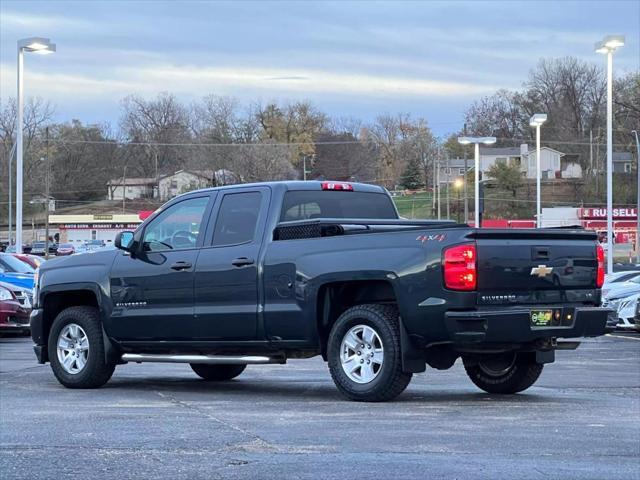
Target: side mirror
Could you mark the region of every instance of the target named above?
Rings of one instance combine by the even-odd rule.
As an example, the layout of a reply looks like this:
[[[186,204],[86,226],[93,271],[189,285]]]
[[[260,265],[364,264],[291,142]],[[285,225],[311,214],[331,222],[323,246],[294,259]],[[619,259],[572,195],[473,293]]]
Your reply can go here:
[[[134,233],[129,231],[118,232],[114,240],[114,244],[116,248],[126,251],[131,251],[132,247],[133,247]]]

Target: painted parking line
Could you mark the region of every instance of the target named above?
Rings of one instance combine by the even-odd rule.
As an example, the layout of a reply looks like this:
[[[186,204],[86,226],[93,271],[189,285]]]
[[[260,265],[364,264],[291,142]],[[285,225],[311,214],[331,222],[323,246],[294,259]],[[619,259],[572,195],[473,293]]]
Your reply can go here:
[[[606,336],[618,338],[640,341],[640,337],[636,337],[626,336],[621,335],[607,334]]]

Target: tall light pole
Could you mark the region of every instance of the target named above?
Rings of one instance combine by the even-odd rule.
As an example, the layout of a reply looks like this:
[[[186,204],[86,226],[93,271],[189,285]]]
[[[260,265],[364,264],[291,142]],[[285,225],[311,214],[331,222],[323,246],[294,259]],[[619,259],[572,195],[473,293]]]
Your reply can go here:
[[[607,174],[606,178],[607,188],[607,271],[610,275],[613,271],[613,234],[613,207],[612,197],[613,193],[612,178],[613,165],[612,158],[612,128],[613,114],[612,112],[613,54],[617,48],[624,46],[626,38],[622,35],[611,35],[606,37],[601,41],[595,44],[595,52],[607,55]]]
[[[479,195],[479,182],[480,160],[479,145],[483,144],[487,145],[496,143],[496,137],[469,137],[465,136],[463,137],[458,137],[458,142],[463,145],[474,144],[475,148],[474,168],[475,172],[474,176],[475,196],[475,216],[474,221],[475,228],[480,228],[479,203],[480,196]]]
[[[23,39],[18,41],[17,46],[18,51],[17,66],[17,104],[16,153],[16,219],[15,223],[16,229],[16,253],[22,253],[23,242],[22,239],[23,207],[23,116],[24,104],[23,81],[23,63],[24,52],[30,52],[40,54],[48,54],[56,51],[56,45],[52,43],[49,38],[34,37]]]
[[[542,125],[547,119],[547,115],[538,113],[533,115],[530,119],[530,126],[536,128],[536,191],[537,195],[536,200],[536,224],[537,228],[541,228],[541,158],[540,135],[540,129]]]
[[[640,200],[640,142],[637,131],[633,129],[632,133],[635,135],[636,147],[637,175],[637,194],[636,217],[637,226],[636,229],[636,240],[635,244],[636,248],[636,263],[640,264]]]

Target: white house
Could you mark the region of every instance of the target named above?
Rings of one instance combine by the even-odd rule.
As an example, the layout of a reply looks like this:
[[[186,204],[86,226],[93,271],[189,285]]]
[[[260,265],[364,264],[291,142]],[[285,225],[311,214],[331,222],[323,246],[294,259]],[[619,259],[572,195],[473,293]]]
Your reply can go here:
[[[488,177],[488,172],[493,165],[500,163],[519,167],[524,177],[528,179],[536,179],[536,163],[537,153],[535,149],[529,150],[528,144],[521,144],[520,147],[480,147],[480,164],[483,177]],[[582,178],[582,169],[579,163],[575,160],[565,162],[561,161],[565,154],[549,147],[541,147],[541,178],[545,179],[566,178]]]
[[[161,200],[165,201],[181,193],[205,187],[226,185],[238,183],[237,177],[233,172],[223,169],[214,171],[212,170],[180,170],[170,175],[165,175],[159,179],[158,184],[159,196]]]
[[[154,198],[154,191],[155,179],[151,178],[124,178],[110,180],[107,184],[108,193],[107,198],[110,200],[121,200],[124,198],[133,200],[143,198]]]

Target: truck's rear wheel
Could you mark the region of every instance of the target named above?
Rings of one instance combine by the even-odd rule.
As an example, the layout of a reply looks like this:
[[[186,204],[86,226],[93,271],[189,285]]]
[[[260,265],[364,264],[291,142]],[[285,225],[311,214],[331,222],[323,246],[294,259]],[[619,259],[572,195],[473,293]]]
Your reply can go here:
[[[525,390],[535,383],[543,370],[543,365],[537,363],[528,355],[520,355],[513,352],[502,354],[485,356],[473,358],[463,357],[463,363],[467,374],[475,385],[488,393],[509,394],[517,393]]]
[[[247,365],[222,365],[200,364],[190,364],[193,371],[202,378],[209,381],[221,381],[230,380],[240,375],[245,369]]]
[[[106,362],[99,312],[96,308],[87,306],[75,306],[66,309],[59,313],[53,323],[48,340],[48,348],[51,367],[56,377],[61,384],[69,388],[96,388],[105,384],[111,377],[115,368],[115,363]]]
[[[398,313],[396,308],[388,305],[367,304],[353,307],[344,312],[335,323],[329,336],[327,350],[330,373],[337,388],[347,398],[358,401],[384,401],[392,399],[404,391],[410,382],[413,374],[402,372],[402,365]]]

